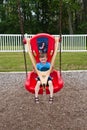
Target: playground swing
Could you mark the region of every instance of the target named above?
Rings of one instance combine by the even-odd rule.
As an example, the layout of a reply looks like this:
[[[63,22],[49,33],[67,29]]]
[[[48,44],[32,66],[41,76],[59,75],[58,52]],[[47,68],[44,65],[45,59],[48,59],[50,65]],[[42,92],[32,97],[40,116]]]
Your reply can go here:
[[[27,46],[29,55],[32,63],[35,70],[36,71],[32,71],[27,74],[27,77],[25,83],[25,87],[29,92],[34,93],[35,93],[35,87],[37,80],[35,79],[39,76],[41,82],[41,86],[39,92],[39,94],[43,94],[44,89],[45,87],[46,94],[50,94],[49,89],[47,85],[47,80],[49,76],[49,74],[52,78],[54,93],[58,92],[63,86],[63,81],[61,76],[60,75],[60,71],[59,73],[56,69],[52,70],[54,63],[56,55],[58,50],[59,40],[58,38],[54,38],[52,35],[45,33],[41,33],[39,34],[38,34],[32,37],[31,39],[27,38],[26,39]],[[36,67],[36,63],[40,62],[39,61],[39,57],[41,50],[43,54],[45,50],[46,54],[47,52],[47,61],[51,63],[50,69],[46,71],[42,72],[44,71],[39,71]],[[45,47],[43,50],[39,49],[43,46],[44,43]]]
[[[47,81],[49,74],[52,78],[52,79],[54,90],[53,92],[55,93],[59,91],[60,91],[60,90],[63,86],[63,80],[61,74],[61,43],[60,46],[60,72],[54,69],[51,73],[51,71],[54,64],[55,58],[57,53],[59,42],[62,43],[59,41],[61,38],[61,14],[62,16],[61,11],[62,1],[60,1],[60,38],[58,39],[56,39],[51,35],[45,33],[41,33],[34,36],[31,39],[27,38],[26,37],[26,41],[29,55],[32,62],[34,68],[36,72],[32,71],[28,73],[27,72],[26,56],[25,51],[25,46],[23,45],[24,60],[25,62],[26,77],[25,86],[28,91],[32,93],[35,93],[35,86],[37,81],[36,80],[36,79],[38,75],[40,79],[42,84],[39,91],[39,94],[43,94],[43,90],[44,90],[42,86],[46,86],[45,87],[46,94],[49,94],[50,93],[47,85]],[[51,63],[51,66],[49,70],[44,72],[38,71],[36,67],[36,63],[40,62],[39,61],[39,49],[41,48],[38,48],[43,46],[43,43],[45,43],[47,48],[47,61]],[[22,39],[24,39],[24,32],[23,25],[23,21],[21,16],[22,14],[20,10],[20,0],[18,0],[18,9],[19,13],[18,13],[19,15],[20,27],[22,35]],[[25,41],[24,42],[25,44]]]

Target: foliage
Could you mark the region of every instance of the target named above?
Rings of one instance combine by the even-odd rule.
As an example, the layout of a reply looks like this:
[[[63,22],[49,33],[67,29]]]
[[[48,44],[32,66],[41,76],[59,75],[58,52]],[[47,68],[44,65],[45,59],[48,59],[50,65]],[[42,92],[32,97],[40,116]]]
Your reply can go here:
[[[86,8],[85,3],[83,0],[82,2],[77,0],[32,0],[7,0],[4,3],[2,2],[6,0],[3,0],[0,3],[0,33],[21,33],[20,28],[20,22],[18,14],[19,13],[18,8],[18,1],[20,2],[21,17],[23,22],[24,32],[25,33],[33,34],[42,32],[46,32],[52,34],[59,34],[60,32],[60,4],[62,4],[62,32],[63,34],[68,33],[79,33],[79,29],[80,31],[80,33],[86,33],[87,17],[87,6]]]

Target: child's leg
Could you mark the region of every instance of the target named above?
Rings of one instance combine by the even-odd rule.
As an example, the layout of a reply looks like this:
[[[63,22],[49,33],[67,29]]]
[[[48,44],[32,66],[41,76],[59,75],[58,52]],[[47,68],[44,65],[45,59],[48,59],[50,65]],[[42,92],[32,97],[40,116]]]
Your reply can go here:
[[[35,97],[38,97],[39,87],[40,89],[40,83],[41,85],[40,81],[37,81],[37,83],[35,87]]]
[[[48,82],[50,94],[50,97],[53,97],[53,84],[51,80],[48,81]]]

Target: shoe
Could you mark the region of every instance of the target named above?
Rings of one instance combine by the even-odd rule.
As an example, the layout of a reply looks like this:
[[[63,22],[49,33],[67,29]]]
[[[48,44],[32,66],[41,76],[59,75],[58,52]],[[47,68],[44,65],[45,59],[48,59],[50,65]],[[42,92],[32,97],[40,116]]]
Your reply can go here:
[[[53,102],[53,97],[50,97],[49,99],[49,103],[52,104]]]
[[[39,98],[37,97],[35,97],[35,103],[39,103]]]

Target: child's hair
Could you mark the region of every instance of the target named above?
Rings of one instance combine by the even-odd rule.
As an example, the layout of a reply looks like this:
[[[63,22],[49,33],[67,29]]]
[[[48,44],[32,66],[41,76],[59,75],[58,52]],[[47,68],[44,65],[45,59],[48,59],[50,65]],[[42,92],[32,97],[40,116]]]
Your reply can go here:
[[[39,56],[39,58],[47,57],[47,53],[40,53]]]

